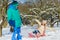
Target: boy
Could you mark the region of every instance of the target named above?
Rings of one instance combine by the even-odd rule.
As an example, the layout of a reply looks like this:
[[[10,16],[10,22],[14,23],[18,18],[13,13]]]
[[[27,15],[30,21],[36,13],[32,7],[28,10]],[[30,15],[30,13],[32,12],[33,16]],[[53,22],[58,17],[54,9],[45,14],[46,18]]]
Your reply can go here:
[[[14,30],[12,37],[12,40],[21,40],[21,34],[20,36],[21,30],[22,21],[21,18],[20,13],[18,9],[18,2],[16,1],[14,1],[10,4],[9,5],[7,11],[7,19],[10,26],[13,26]]]

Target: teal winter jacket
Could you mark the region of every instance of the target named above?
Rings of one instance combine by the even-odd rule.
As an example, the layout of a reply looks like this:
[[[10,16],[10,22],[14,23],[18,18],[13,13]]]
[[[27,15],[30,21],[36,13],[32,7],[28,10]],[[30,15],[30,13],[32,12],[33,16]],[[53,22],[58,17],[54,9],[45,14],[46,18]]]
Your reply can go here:
[[[22,23],[22,22],[19,10],[15,8],[17,7],[15,6],[13,6],[7,9],[7,19],[9,23],[9,20],[14,20],[15,22],[15,26],[17,27],[21,27]]]

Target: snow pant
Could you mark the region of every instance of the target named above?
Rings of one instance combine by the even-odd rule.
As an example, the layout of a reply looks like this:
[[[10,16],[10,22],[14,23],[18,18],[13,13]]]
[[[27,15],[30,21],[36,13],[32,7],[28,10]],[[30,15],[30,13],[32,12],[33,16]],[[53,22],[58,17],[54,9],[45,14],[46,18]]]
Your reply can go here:
[[[10,32],[13,32],[14,30],[15,25],[15,21],[13,20],[9,20],[9,24],[11,27],[10,28]]]
[[[14,29],[12,37],[12,40],[22,40],[22,36],[20,35],[21,31],[21,27],[16,27],[15,25],[15,21],[13,20],[9,20],[9,25],[13,27]]]
[[[22,40],[22,36],[20,35],[21,31],[21,28],[19,27],[14,27],[14,31],[12,36],[12,40]]]

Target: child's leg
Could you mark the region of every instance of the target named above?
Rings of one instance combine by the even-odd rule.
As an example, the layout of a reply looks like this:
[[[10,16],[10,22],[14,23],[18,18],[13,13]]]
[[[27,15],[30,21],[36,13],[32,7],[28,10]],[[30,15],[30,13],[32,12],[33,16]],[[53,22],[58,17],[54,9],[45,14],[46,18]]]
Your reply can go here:
[[[17,34],[17,40],[22,40],[22,36],[20,35],[21,31],[21,28],[19,27],[17,28],[17,32],[18,36]]]
[[[14,27],[14,31],[12,36],[12,40],[17,40],[17,29],[18,28]]]

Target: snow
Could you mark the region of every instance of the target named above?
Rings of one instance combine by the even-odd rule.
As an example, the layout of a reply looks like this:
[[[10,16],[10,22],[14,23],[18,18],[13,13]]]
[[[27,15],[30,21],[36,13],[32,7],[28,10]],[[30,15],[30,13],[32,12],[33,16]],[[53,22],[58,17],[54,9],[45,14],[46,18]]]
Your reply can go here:
[[[46,36],[38,38],[39,39],[35,38],[30,38],[28,37],[28,33],[32,32],[32,31],[36,30],[36,26],[37,27],[35,24],[32,28],[30,25],[26,25],[22,27],[21,30],[22,40],[60,40],[60,32],[59,34],[60,30],[59,28],[60,28],[60,27],[54,27],[54,29],[57,31],[53,31],[47,30],[46,32]],[[8,28],[3,28],[2,33],[2,37],[0,37],[0,40],[11,40],[12,34],[14,34],[10,32],[10,27],[6,27]],[[28,26],[29,26],[29,27],[28,28]]]

